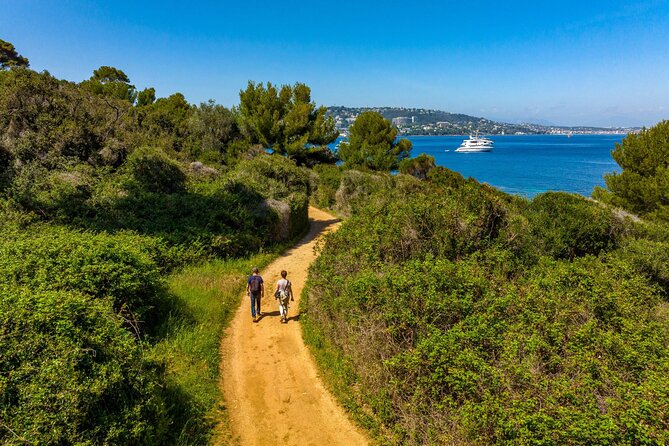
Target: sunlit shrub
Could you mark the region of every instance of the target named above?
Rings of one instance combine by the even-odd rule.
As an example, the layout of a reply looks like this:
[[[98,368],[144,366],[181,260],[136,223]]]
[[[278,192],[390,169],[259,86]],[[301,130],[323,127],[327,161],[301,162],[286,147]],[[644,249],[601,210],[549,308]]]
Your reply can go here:
[[[329,209],[333,208],[336,202],[335,196],[340,184],[342,175],[342,171],[339,166],[326,164],[320,164],[314,167],[314,171],[318,175],[317,180],[317,184],[313,193],[312,194],[312,199],[315,205],[320,208]]]
[[[64,290],[85,293],[97,298],[110,298],[115,312],[120,312],[133,321],[151,321],[151,310],[159,306],[163,295],[163,284],[161,270],[150,254],[157,242],[130,235],[119,235],[95,234],[47,226],[40,226],[27,230],[0,233],[0,283],[17,286],[25,286],[35,290]]]
[[[160,389],[159,370],[142,358],[141,347],[115,316],[107,299],[92,299],[76,292],[56,291],[36,291],[29,288],[0,286],[0,420],[0,443],[9,445],[32,444],[161,444],[169,426]]]
[[[537,196],[530,202],[526,214],[531,223],[533,233],[541,244],[543,252],[557,258],[572,258],[591,254],[595,255],[602,251],[609,250],[615,246],[620,229],[617,224],[610,209],[596,202],[577,195],[559,192],[548,192]]]
[[[140,148],[131,153],[126,162],[125,167],[134,181],[140,188],[149,192],[170,194],[185,191],[186,181],[187,178],[180,165],[159,149],[145,148]]]
[[[382,190],[389,189],[392,181],[389,175],[383,174],[374,174],[367,172],[363,172],[356,170],[345,170],[342,174],[340,183],[335,195],[335,210],[344,215],[349,216],[353,214],[357,208],[364,206],[374,193]]]
[[[447,171],[444,184],[427,181],[428,187],[404,186],[413,193],[383,187],[372,191],[337,233],[330,235],[322,252],[310,271],[308,290],[303,301],[305,336],[346,404],[365,425],[372,427],[382,443],[402,445],[455,444],[660,444],[668,442],[669,419],[664,408],[669,402],[669,314],[666,307],[667,251],[663,228],[636,227],[599,203],[562,193],[543,194],[531,202],[511,197],[473,181],[454,181]],[[642,239],[650,234],[656,241]]]

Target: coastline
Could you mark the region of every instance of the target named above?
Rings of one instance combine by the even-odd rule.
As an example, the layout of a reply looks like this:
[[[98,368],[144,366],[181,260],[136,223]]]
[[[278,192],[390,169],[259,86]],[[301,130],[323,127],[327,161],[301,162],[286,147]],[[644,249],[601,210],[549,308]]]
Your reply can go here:
[[[580,194],[589,197],[595,187],[605,185],[603,175],[620,169],[612,158],[611,152],[626,135],[615,133],[605,134],[574,134],[571,138],[563,134],[485,135],[495,142],[493,152],[477,153],[455,153],[454,151],[468,135],[402,135],[397,137],[409,139],[414,144],[410,156],[415,157],[424,154],[434,157],[436,165],[442,166],[483,183],[487,183],[505,192],[530,198],[547,191],[561,191]],[[345,138],[339,138],[329,147],[334,151],[336,143]]]

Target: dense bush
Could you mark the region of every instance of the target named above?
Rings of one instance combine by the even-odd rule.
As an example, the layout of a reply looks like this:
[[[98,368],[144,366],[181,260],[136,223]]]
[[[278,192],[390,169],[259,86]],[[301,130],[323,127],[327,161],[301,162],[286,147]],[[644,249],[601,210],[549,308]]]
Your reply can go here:
[[[635,240],[627,240],[622,248],[614,254],[628,263],[638,271],[660,286],[664,293],[665,299],[669,300],[669,242],[660,242],[642,239]]]
[[[189,122],[190,131],[189,136],[190,141],[189,152],[195,159],[211,159],[228,164],[232,164],[239,153],[238,148],[242,138],[235,113],[211,100],[196,108]]]
[[[340,185],[342,176],[342,169],[338,166],[326,164],[320,164],[322,165],[315,166],[313,170],[317,174],[316,183],[312,195],[312,199],[316,207],[326,209],[332,209],[336,202],[335,195]]]
[[[568,194],[548,193],[528,202],[436,169],[424,186],[411,186],[409,194],[379,186],[327,242],[321,256],[312,267],[305,300],[305,335],[348,408],[386,444],[663,444],[669,441],[669,391],[669,313],[666,306],[667,278],[664,230],[622,220],[598,203]]]
[[[420,179],[426,179],[432,169],[436,168],[435,158],[424,153],[414,158],[408,158],[401,161],[398,166],[400,173],[411,175]]]
[[[111,304],[105,299],[93,300],[79,293],[62,291],[37,291],[28,288],[0,286],[0,416],[0,443],[10,445],[76,444],[81,445],[114,444],[162,444],[169,427],[165,404],[161,396],[159,370],[143,358],[140,346],[111,311]]]
[[[178,165],[161,154],[155,159],[138,158],[145,165],[136,170],[132,160],[116,173],[91,173],[86,178],[86,196],[74,196],[53,181],[59,171],[45,169],[45,176],[33,175],[45,187],[35,187],[25,180],[25,195],[13,194],[9,200],[0,200],[0,287],[6,291],[0,292],[0,418],[0,434],[0,444],[172,444],[184,434],[207,438],[206,428],[212,425],[200,419],[179,419],[186,414],[204,416],[210,407],[202,407],[157,367],[147,362],[143,348],[172,334],[163,332],[165,319],[181,318],[175,326],[185,325],[189,313],[174,311],[179,302],[164,290],[164,275],[178,267],[212,255],[224,257],[240,256],[274,243],[271,228],[278,216],[263,205],[271,196],[283,201],[292,215],[290,236],[305,230],[310,176],[282,157],[268,157],[243,163],[227,175],[211,179],[191,178],[176,190],[168,183]],[[140,176],[153,177],[161,180],[140,184]],[[166,354],[154,356],[158,364],[171,358]],[[19,190],[16,182],[11,190]]]
[[[30,162],[25,164],[13,174],[10,185],[6,190],[6,196],[11,199],[24,210],[34,212],[46,219],[68,219],[85,212],[85,202],[92,196],[94,180],[92,171],[87,165],[65,166],[58,170],[50,170],[38,162]]]
[[[398,263],[427,255],[439,256],[453,259],[459,257],[483,246],[496,234],[502,222],[503,210],[490,201],[484,199],[470,207],[458,200],[448,200],[440,199],[439,195],[426,192],[416,195],[408,194],[400,197],[388,191],[387,200],[382,204],[363,208],[351,219],[350,234],[351,239],[360,241],[353,246],[349,246],[349,255],[372,262]]]
[[[166,98],[160,98],[150,105],[140,110],[134,110],[139,119],[141,139],[145,144],[156,145],[165,150],[171,152],[182,153],[188,151],[187,143],[190,131],[189,124],[195,109],[185,98],[182,93],[175,93]]]
[[[80,88],[69,82],[57,80],[47,73],[37,73],[27,69],[0,71],[0,135],[0,143],[14,160],[21,162],[38,161],[47,165],[55,158],[63,157],[98,165],[116,163],[121,160],[127,147],[129,126],[128,115],[130,103],[112,98],[106,100]]]
[[[35,164],[35,174],[7,189],[12,192],[9,200],[0,200],[0,285],[6,292],[0,296],[0,419],[11,421],[0,423],[0,444],[174,444],[184,432],[206,439],[208,423],[198,419],[178,419],[186,414],[204,416],[210,407],[202,407],[174,382],[175,377],[166,377],[145,359],[146,344],[172,335],[163,332],[165,319],[180,318],[176,326],[185,325],[189,313],[174,311],[179,302],[165,291],[163,278],[169,271],[207,256],[236,257],[275,243],[271,229],[278,216],[263,204],[272,197],[283,201],[292,215],[289,236],[302,232],[308,223],[307,208],[310,176],[282,157],[268,157],[243,163],[224,177],[187,179],[178,165],[163,154],[149,151],[132,154],[128,163],[116,172],[92,172],[76,165],[72,172],[85,174],[86,193],[78,196],[54,180],[63,172]],[[185,180],[176,189],[170,181],[175,177]],[[154,356],[159,364],[169,356]]]
[[[232,257],[248,254],[277,241],[273,236],[272,227],[277,224],[278,216],[265,206],[266,200],[271,198],[287,204],[290,215],[288,238],[303,232],[308,223],[307,210],[310,179],[308,174],[283,157],[262,156],[252,161],[245,161],[225,175],[219,175],[212,178],[193,175],[189,179],[179,165],[161,152],[147,149],[134,152],[119,172],[95,172],[80,165],[68,170],[51,171],[38,164],[26,165],[7,190],[7,194],[16,208],[23,211],[31,211],[45,220],[89,230],[113,232],[128,231],[160,238],[174,252],[180,252],[173,263],[205,256]]]
[[[178,249],[190,252],[192,256],[213,255],[224,257],[239,255],[256,250],[271,241],[262,231],[272,220],[272,216],[256,213],[263,200],[261,195],[242,184],[238,184],[222,179],[195,181],[189,184],[186,191],[168,194],[146,191],[129,184],[125,176],[108,176],[97,185],[91,198],[85,204],[85,212],[61,222],[97,231],[102,230],[112,232],[130,230],[142,234],[158,237]]]
[[[232,176],[235,179],[241,180],[245,183],[264,193],[265,196],[277,199],[285,198],[294,192],[310,193],[310,181],[309,172],[305,169],[297,167],[295,163],[284,157],[277,155],[271,156],[259,156],[249,160],[241,161]]]
[[[467,181],[461,174],[441,166],[437,166],[428,172],[427,177],[430,181],[433,184],[443,188],[458,188],[465,185]]]
[[[143,148],[134,151],[129,157],[124,166],[127,170],[137,186],[149,192],[168,194],[182,192],[186,190],[186,176],[177,162],[171,159],[160,150]]]
[[[311,181],[310,174],[306,169],[298,167],[290,160],[280,155],[262,155],[249,160],[240,162],[230,176],[235,181],[254,191],[265,199],[277,200],[288,204],[289,210],[288,222],[280,220],[278,224],[288,224],[288,237],[293,237],[303,232],[308,226],[308,212],[309,196],[311,192]]]
[[[381,190],[389,190],[392,184],[392,180],[390,176],[381,174],[374,174],[352,170],[346,170],[342,173],[340,184],[335,194],[334,198],[335,204],[334,209],[341,214],[345,216],[349,216],[358,208],[364,206],[371,197],[377,192]]]
[[[133,320],[142,321],[150,320],[151,311],[159,306],[163,297],[161,271],[151,253],[164,248],[157,241],[131,235],[110,235],[68,230],[60,227],[38,226],[28,230],[0,232],[0,283],[37,290],[75,291],[99,298],[110,298],[114,311],[121,312]]]
[[[617,228],[613,213],[610,209],[598,203],[578,195],[559,192],[549,192],[536,196],[529,205],[526,214],[532,227],[532,231],[541,244],[540,251],[557,258],[572,258],[589,254],[597,254],[603,250],[607,250],[615,246],[617,234],[622,228]]]

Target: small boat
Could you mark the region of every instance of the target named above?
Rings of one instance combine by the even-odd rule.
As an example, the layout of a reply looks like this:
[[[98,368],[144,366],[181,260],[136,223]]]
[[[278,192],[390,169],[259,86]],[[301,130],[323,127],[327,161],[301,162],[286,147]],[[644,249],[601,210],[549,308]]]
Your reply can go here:
[[[487,138],[483,137],[479,137],[477,132],[475,136],[470,135],[469,139],[465,139],[461,145],[454,152],[489,152],[492,150],[494,142]]]

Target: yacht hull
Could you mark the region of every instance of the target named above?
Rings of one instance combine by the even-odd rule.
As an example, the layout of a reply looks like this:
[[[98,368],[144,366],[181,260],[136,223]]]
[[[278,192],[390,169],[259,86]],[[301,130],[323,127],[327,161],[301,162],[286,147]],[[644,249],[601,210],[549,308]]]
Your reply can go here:
[[[493,149],[488,147],[489,148],[459,148],[455,150],[455,152],[464,153],[468,153],[485,152],[489,152]]]

